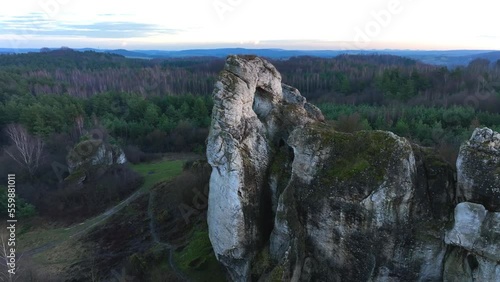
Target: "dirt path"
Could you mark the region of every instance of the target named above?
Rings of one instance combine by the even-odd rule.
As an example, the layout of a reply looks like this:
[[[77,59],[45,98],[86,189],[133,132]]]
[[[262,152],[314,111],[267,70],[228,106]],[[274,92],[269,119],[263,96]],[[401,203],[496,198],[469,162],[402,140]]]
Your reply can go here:
[[[145,189],[141,187],[136,191],[120,202],[102,213],[96,216],[66,228],[58,228],[45,230],[41,234],[36,233],[34,239],[41,235],[43,240],[36,239],[37,245],[28,242],[28,246],[21,254],[30,259],[37,255],[53,249],[60,245],[83,236],[97,226],[101,224],[135,200],[142,196],[150,192],[147,211],[150,219],[149,225],[150,229],[151,237],[154,243],[158,244],[163,247],[168,251],[168,259],[170,267],[177,277],[183,281],[189,281],[185,274],[175,265],[173,257],[174,251],[176,247],[160,240],[155,227],[155,223],[153,213],[152,200],[155,194],[150,190],[154,185]],[[200,157],[196,155],[176,154],[172,154],[164,158],[169,160],[188,159],[199,159]],[[32,239],[30,241],[36,241]]]
[[[63,242],[69,239],[76,238],[86,233],[87,231],[101,223],[107,219],[111,216],[115,214],[145,192],[138,190],[132,194],[124,200],[106,211],[96,216],[81,223],[72,225],[73,226],[63,229],[66,231],[77,230],[66,239],[56,240],[50,241],[40,246],[24,251],[22,255],[31,257],[39,253],[45,252],[49,249],[53,248]],[[86,226],[82,229],[78,231],[81,226],[86,224],[87,221],[88,226]]]
[[[42,245],[23,252],[23,256],[33,257],[35,255],[46,251],[55,247],[69,239],[77,238],[82,235],[86,234],[86,232],[108,219],[110,217],[118,212],[140,196],[145,192],[138,190],[121,202],[99,215],[89,220],[88,226],[85,226],[83,229],[76,231],[66,239],[50,241]],[[190,281],[189,279],[176,265],[173,258],[175,246],[161,241],[157,232],[156,231],[153,210],[153,201],[155,193],[154,191],[149,191],[148,212],[147,210],[150,220],[149,224],[151,237],[154,243],[158,244],[165,248],[168,252],[168,257],[169,265],[177,277],[183,281]],[[83,222],[64,229],[69,230],[79,229],[80,226],[86,224]]]
[[[154,219],[153,208],[153,204],[152,204],[154,197],[155,192],[151,189],[148,205],[148,215],[150,219],[150,228],[151,236],[154,242],[155,243],[160,245],[164,247],[168,250],[169,256],[169,264],[171,268],[178,278],[184,281],[190,281],[188,277],[176,266],[174,261],[173,256],[175,250],[175,246],[165,242],[161,241],[157,232],[156,232]]]
[[[79,231],[74,234],[70,235],[70,238],[79,237],[77,236],[81,235],[95,226],[99,224],[110,217],[111,216],[115,214],[123,208],[143,194],[144,192],[140,190],[138,190],[131,195],[127,198],[118,204],[92,219],[93,220],[98,220],[82,230]],[[70,229],[75,227],[73,225]]]

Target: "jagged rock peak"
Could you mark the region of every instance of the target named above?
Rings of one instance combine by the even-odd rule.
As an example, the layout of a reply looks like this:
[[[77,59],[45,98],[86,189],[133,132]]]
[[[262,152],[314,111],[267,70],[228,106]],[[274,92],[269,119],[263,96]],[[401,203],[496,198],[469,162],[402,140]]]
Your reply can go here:
[[[229,56],[226,61],[224,69],[221,73],[215,86],[214,95],[215,102],[213,119],[223,122],[227,125],[238,125],[243,119],[257,116],[261,121],[270,125],[275,117],[281,115],[283,111],[289,115],[289,112],[277,108],[288,107],[284,110],[295,110],[297,115],[304,119],[303,124],[315,121],[322,121],[324,118],[320,110],[316,107],[308,103],[298,90],[292,87],[281,83],[281,76],[274,66],[265,60],[255,56]]]
[[[469,146],[476,148],[488,149],[494,152],[500,152],[500,133],[496,132],[491,129],[484,127],[486,128],[476,128],[473,133],[469,141]]]

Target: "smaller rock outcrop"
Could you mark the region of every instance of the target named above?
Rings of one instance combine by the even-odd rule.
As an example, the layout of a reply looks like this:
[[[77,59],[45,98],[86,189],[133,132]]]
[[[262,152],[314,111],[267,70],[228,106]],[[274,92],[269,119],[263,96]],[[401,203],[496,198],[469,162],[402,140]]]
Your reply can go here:
[[[67,179],[77,183],[81,183],[86,179],[88,172],[93,171],[111,166],[115,164],[123,164],[127,162],[126,157],[122,149],[117,146],[109,144],[99,139],[92,139],[83,141],[75,145],[73,149],[68,153],[67,158],[68,170],[70,174]]]
[[[445,240],[446,244],[459,247],[449,253],[445,266],[445,277],[447,281],[498,281],[500,270],[500,213],[487,211],[483,205],[473,203],[464,202],[457,205],[455,209],[455,221],[452,229],[446,233]]]
[[[497,241],[500,237],[500,213],[490,213],[482,205],[472,203],[464,202],[457,205],[455,209],[455,222],[452,230],[448,231],[445,237],[445,241],[447,244],[459,246],[471,252],[479,254],[494,261],[500,261],[500,246]]]
[[[482,204],[488,211],[500,212],[500,133],[494,131],[488,128],[477,128],[468,142],[461,146],[457,162],[458,201],[462,202],[464,201]]]

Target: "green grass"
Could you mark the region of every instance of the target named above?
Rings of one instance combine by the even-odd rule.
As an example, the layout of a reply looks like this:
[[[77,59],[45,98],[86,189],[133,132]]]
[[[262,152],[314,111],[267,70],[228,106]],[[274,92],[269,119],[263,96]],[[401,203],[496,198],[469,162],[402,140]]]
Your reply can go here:
[[[147,191],[151,188],[157,183],[171,179],[181,174],[185,161],[181,160],[175,160],[171,161],[167,160],[163,160],[161,161],[131,165],[131,168],[143,176],[145,181],[141,189],[143,191]]]
[[[195,270],[203,267],[203,266],[212,255],[212,248],[209,239],[207,230],[202,230],[198,229],[194,230],[189,243],[181,252],[177,253],[175,257],[178,259],[181,269],[186,270],[192,269]]]
[[[213,252],[211,244],[208,236],[208,232],[206,223],[202,223],[193,229],[192,233],[188,241],[188,245],[181,250],[174,253],[174,259],[181,271],[189,275],[194,281],[205,281],[209,282],[226,281],[225,277],[218,262]]]

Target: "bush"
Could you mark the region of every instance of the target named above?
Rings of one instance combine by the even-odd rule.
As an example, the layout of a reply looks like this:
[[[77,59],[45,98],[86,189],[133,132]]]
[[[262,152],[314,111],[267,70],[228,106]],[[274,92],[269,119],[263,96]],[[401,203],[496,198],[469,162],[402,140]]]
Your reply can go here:
[[[134,145],[126,145],[123,150],[127,159],[127,161],[133,164],[136,164],[146,162],[150,162],[156,160],[161,159],[162,155],[163,154],[157,153],[147,153],[143,152],[140,148]]]
[[[360,114],[356,112],[347,116],[345,115],[341,115],[334,123],[336,131],[337,130],[343,132],[350,133],[362,130],[366,130],[371,129],[366,119],[362,119]]]

